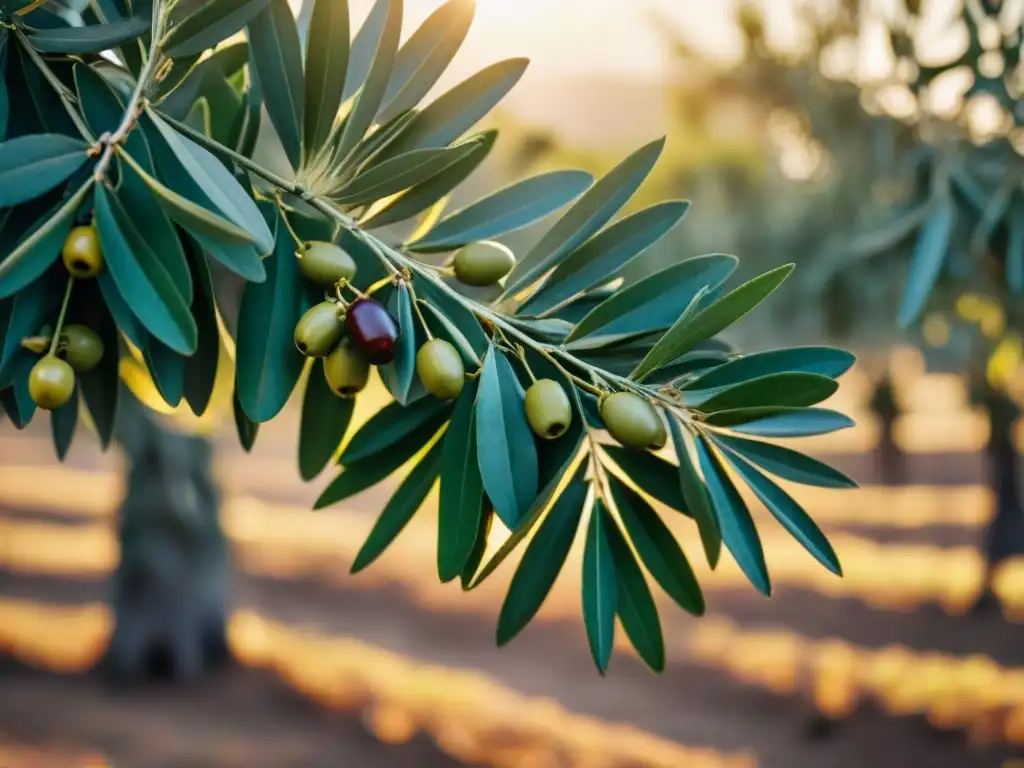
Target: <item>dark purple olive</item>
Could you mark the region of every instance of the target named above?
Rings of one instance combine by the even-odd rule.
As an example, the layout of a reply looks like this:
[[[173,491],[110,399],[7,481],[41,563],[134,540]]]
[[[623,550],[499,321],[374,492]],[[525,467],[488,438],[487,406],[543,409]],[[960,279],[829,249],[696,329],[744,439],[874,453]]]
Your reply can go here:
[[[365,298],[356,300],[349,305],[346,322],[346,327],[348,335],[373,365],[383,365],[392,361],[395,354],[395,346],[399,333],[398,325],[382,304],[372,299]]]

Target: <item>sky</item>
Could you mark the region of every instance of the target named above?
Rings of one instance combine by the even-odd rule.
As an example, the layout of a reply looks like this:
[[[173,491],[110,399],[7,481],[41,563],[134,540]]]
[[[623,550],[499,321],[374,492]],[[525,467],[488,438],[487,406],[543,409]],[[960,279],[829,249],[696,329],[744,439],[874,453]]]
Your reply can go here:
[[[528,77],[592,75],[611,75],[634,79],[659,78],[667,70],[668,52],[651,16],[654,11],[664,13],[682,26],[700,17],[702,27],[701,34],[727,41],[732,0],[477,0],[477,12],[467,40],[452,66],[452,77],[465,77],[488,63],[509,57],[526,56],[531,59],[531,72]],[[404,36],[408,35],[440,4],[442,0],[405,0]],[[354,23],[361,23],[373,0],[349,0]]]

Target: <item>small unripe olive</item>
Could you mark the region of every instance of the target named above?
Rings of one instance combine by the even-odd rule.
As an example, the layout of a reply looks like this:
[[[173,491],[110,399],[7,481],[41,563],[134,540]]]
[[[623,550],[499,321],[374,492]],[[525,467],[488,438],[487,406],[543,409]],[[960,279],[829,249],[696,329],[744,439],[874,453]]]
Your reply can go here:
[[[314,241],[298,252],[300,270],[306,278],[316,283],[324,285],[333,285],[343,280],[352,280],[356,272],[357,267],[351,256],[342,248],[332,243],[320,241]]]
[[[343,335],[344,325],[339,306],[331,301],[325,301],[311,307],[300,319],[295,328],[294,339],[297,349],[304,355],[311,357],[325,357],[335,348]]]
[[[88,278],[95,277],[101,272],[104,265],[104,259],[95,227],[89,225],[73,227],[64,242],[62,249],[62,258],[66,268],[70,274],[77,278]]]
[[[426,342],[419,350],[416,357],[416,371],[426,390],[438,398],[447,400],[456,398],[462,391],[465,379],[465,368],[461,357],[455,347],[447,341],[440,339],[433,339]]]
[[[326,379],[330,387],[338,396],[346,398],[353,397],[365,388],[368,381],[370,364],[367,358],[361,351],[344,339],[324,360],[324,371]]]
[[[82,373],[92,370],[100,361],[104,354],[104,345],[97,333],[84,325],[71,324],[64,326],[59,340],[57,356],[71,365],[76,373]]]
[[[384,365],[392,361],[395,355],[395,346],[399,336],[399,326],[383,305],[371,298],[360,298],[349,305],[346,320],[346,328],[349,336],[373,365]]]
[[[556,439],[565,433],[572,421],[572,412],[569,400],[562,386],[552,379],[541,379],[536,381],[527,389],[525,397],[525,408],[528,421],[533,432],[544,439]]]
[[[453,267],[457,279],[466,284],[476,286],[486,286],[496,283],[508,274],[515,265],[515,257],[509,248],[499,243],[485,240],[468,244],[455,253]]]
[[[639,448],[659,448],[665,444],[666,434],[662,420],[653,406],[645,399],[631,392],[616,392],[601,399],[599,403],[600,414],[611,436],[624,446]]]
[[[68,363],[53,356],[48,355],[37,362],[30,371],[29,380],[29,392],[32,399],[38,407],[48,410],[54,410],[64,405],[70,400],[75,388],[75,372]]]

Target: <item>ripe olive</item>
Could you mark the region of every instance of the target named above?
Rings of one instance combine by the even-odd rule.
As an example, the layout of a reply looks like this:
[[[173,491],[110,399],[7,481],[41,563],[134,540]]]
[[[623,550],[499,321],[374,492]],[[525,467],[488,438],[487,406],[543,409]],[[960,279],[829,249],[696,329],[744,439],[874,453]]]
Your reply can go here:
[[[650,402],[636,394],[629,392],[616,392],[601,399],[599,403],[600,414],[611,436],[625,446],[639,448],[659,448],[665,445],[666,431],[661,418]]]
[[[496,283],[509,273],[515,265],[515,257],[509,248],[499,243],[485,240],[468,244],[455,253],[453,267],[457,279],[466,284],[476,286],[484,286]]]
[[[357,267],[351,256],[342,248],[332,243],[320,241],[307,243],[305,249],[298,251],[300,270],[306,278],[316,283],[324,285],[333,285],[343,280],[352,280],[356,272]]]
[[[104,260],[96,228],[90,225],[73,227],[64,242],[61,253],[64,264],[69,273],[77,278],[90,278],[95,277],[101,272],[104,265]]]
[[[426,342],[419,350],[416,357],[416,371],[426,390],[438,398],[447,400],[457,398],[463,388],[465,380],[465,368],[461,357],[455,347],[447,341],[440,339],[433,339]]]
[[[102,359],[104,352],[104,344],[96,332],[86,326],[75,324],[70,324],[63,327],[58,346],[57,356],[71,365],[76,373],[83,373],[93,369]]]
[[[347,314],[346,327],[349,336],[372,364],[383,365],[393,361],[395,353],[395,347],[399,334],[398,325],[381,303],[369,298],[362,298],[350,303]]]
[[[75,385],[75,372],[68,363],[53,356],[48,355],[36,362],[30,372],[29,381],[29,394],[38,407],[48,410],[54,410],[61,407],[69,401],[74,391]]]
[[[349,343],[347,339],[339,343],[336,347],[324,360],[324,371],[326,379],[330,387],[338,396],[346,398],[353,397],[359,392],[364,389],[368,381],[370,363],[362,352]]]
[[[295,345],[302,354],[311,357],[325,357],[336,347],[344,332],[344,324],[340,315],[342,311],[333,301],[323,301],[309,309],[300,319],[295,328],[294,335]]]
[[[572,421],[572,411],[568,397],[560,384],[552,379],[541,379],[534,382],[526,391],[525,400],[526,415],[531,428],[535,434],[544,439],[556,439],[565,433]]]

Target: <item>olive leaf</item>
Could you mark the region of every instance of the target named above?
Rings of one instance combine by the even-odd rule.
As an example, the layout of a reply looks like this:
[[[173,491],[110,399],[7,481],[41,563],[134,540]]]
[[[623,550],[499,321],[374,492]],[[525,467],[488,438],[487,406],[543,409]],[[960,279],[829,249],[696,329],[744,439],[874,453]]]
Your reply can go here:
[[[615,619],[618,603],[618,584],[608,532],[615,524],[608,514],[602,501],[598,498],[592,507],[583,560],[582,593],[582,611],[591,652],[599,672],[603,675],[607,669],[614,643]]]
[[[79,139],[57,134],[36,134],[16,138],[0,143],[0,209],[15,206],[40,196],[64,181],[83,165],[87,158],[88,145]]]
[[[297,27],[287,0],[270,0],[266,7],[248,22],[247,33],[252,54],[251,61],[267,111],[293,168],[298,168],[302,160],[302,130],[304,115],[303,61]]]
[[[416,465],[391,497],[352,565],[351,572],[356,573],[371,564],[394,540],[421,506],[439,476],[442,463],[442,445],[439,441],[432,447],[424,458]]]
[[[538,611],[560,572],[575,538],[588,492],[588,483],[576,478],[564,491],[548,513],[526,550],[513,578],[499,614],[496,642],[500,646],[506,644],[526,626]]]
[[[294,329],[301,315],[302,283],[293,242],[284,224],[278,226],[275,253],[266,262],[267,279],[261,283],[247,283],[243,292],[239,312],[237,340],[236,384],[239,401],[246,415],[255,422],[269,421],[281,411],[298,381],[303,365],[303,359],[294,345]],[[269,220],[273,220],[280,215],[274,205],[267,204],[264,209]]]
[[[481,374],[476,411],[476,437],[479,468],[487,495],[491,500],[498,516],[510,530],[515,528],[527,513],[537,495],[539,480],[537,453],[533,436],[526,418],[523,390],[509,361],[500,350],[492,346],[485,359]]]
[[[444,440],[438,513],[438,540],[437,563],[440,580],[445,583],[459,576],[466,567],[476,543],[484,495],[484,488],[478,465],[474,412],[478,383],[478,379],[469,379],[459,396]]]
[[[555,211],[577,198],[593,181],[591,174],[581,171],[554,171],[529,178],[501,189],[447,216],[421,238],[408,244],[412,251],[452,250],[467,243],[491,238],[522,228]]]

